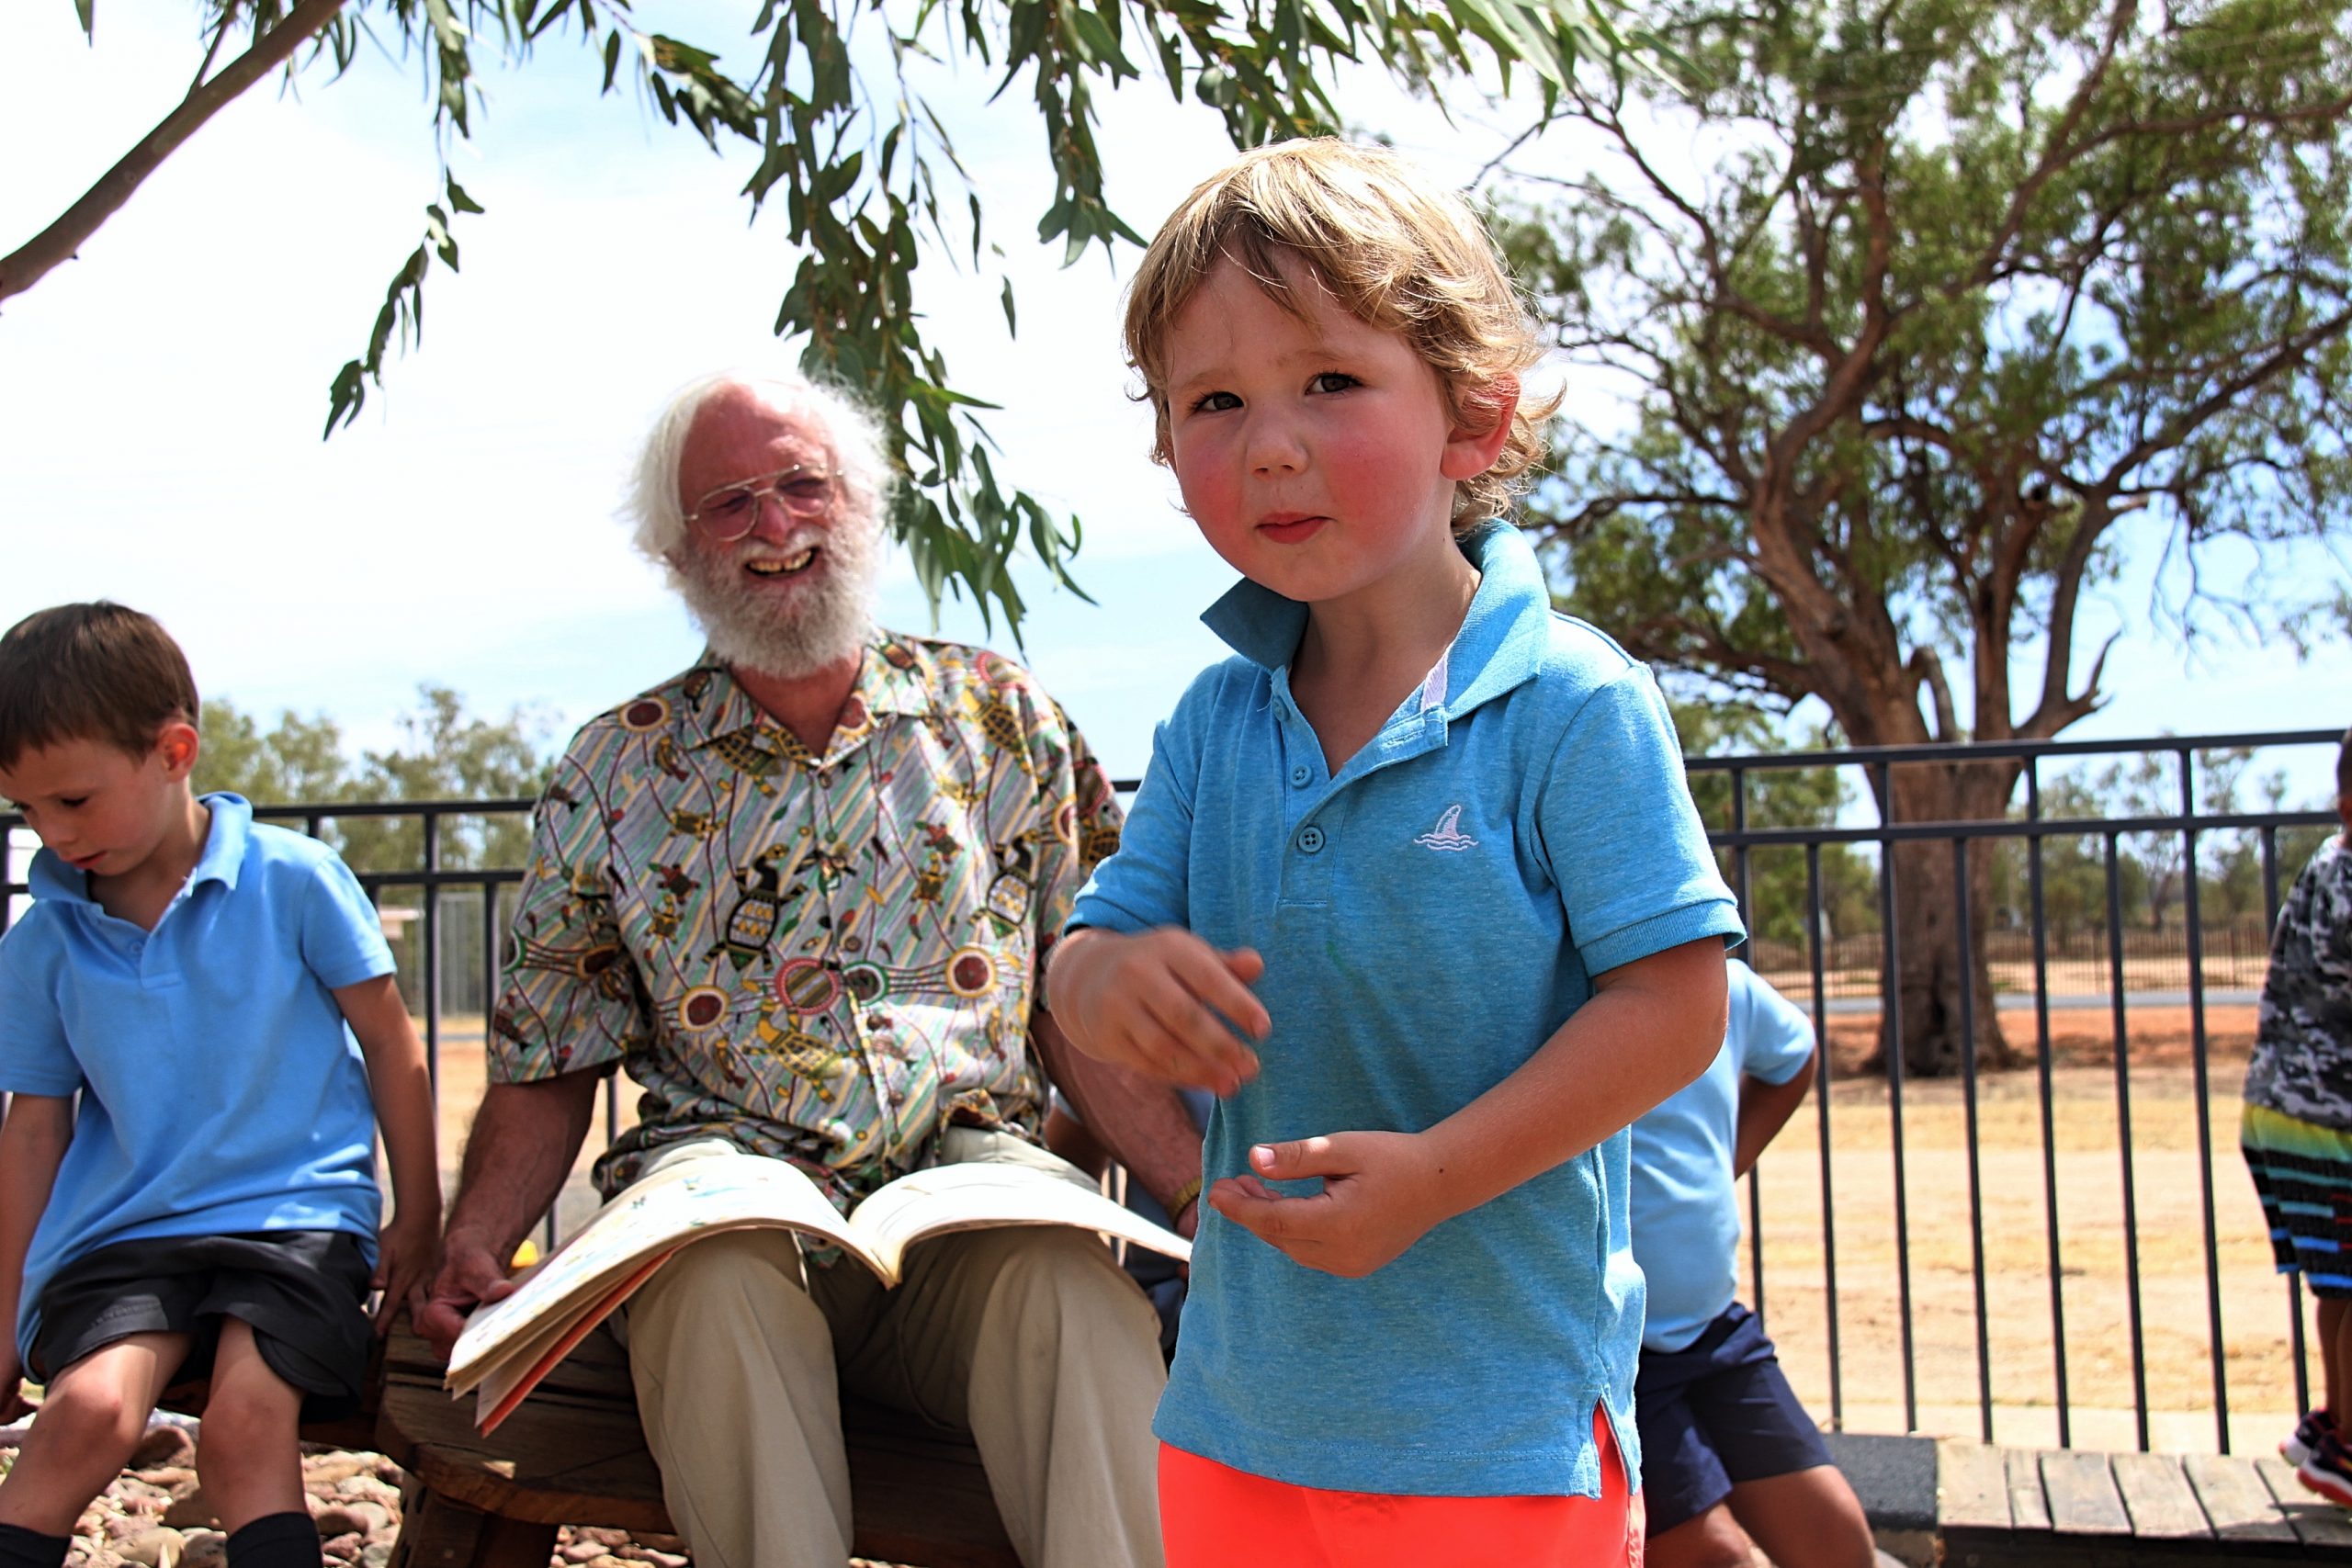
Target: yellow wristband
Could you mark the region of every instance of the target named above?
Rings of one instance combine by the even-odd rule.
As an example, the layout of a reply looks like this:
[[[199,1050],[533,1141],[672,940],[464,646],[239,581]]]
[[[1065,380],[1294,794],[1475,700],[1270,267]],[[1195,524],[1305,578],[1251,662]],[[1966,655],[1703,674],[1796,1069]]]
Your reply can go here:
[[[1203,1188],[1202,1179],[1196,1176],[1191,1179],[1173,1195],[1166,1209],[1171,1224],[1180,1218],[1184,1211],[1197,1202]]]

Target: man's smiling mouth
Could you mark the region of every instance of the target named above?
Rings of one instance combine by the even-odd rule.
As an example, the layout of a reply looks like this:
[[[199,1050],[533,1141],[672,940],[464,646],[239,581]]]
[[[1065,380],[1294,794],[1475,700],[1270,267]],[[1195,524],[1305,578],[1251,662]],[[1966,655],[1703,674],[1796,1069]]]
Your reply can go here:
[[[756,558],[745,562],[745,570],[768,579],[796,575],[807,570],[813,562],[819,553],[818,547],[810,546],[796,554],[780,559],[769,558]]]

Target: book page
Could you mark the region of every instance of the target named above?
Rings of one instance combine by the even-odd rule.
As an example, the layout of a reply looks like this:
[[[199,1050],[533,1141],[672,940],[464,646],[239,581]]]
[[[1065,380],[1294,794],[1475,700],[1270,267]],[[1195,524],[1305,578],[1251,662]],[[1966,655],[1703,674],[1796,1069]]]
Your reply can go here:
[[[852,1225],[895,1280],[906,1247],[928,1236],[961,1230],[1020,1224],[1059,1224],[1102,1233],[1188,1262],[1192,1246],[1182,1238],[1114,1202],[1099,1191],[1032,1167],[1005,1162],[981,1161],[936,1167],[896,1179],[863,1201],[852,1215]]]
[[[574,1306],[548,1322],[544,1332],[524,1340],[510,1342],[511,1351],[482,1374],[476,1390],[478,1430],[486,1435],[495,1429],[548,1372],[673,1255],[663,1251],[645,1262],[601,1297]]]
[[[714,1231],[769,1225],[823,1235],[894,1283],[896,1276],[857,1237],[813,1181],[785,1161],[752,1157],[713,1157],[679,1163],[624,1190],[525,1279],[516,1292],[473,1314],[452,1352],[445,1385],[461,1393],[507,1358],[543,1348],[552,1319],[565,1320],[557,1336],[572,1330],[578,1312],[598,1302],[650,1259]]]

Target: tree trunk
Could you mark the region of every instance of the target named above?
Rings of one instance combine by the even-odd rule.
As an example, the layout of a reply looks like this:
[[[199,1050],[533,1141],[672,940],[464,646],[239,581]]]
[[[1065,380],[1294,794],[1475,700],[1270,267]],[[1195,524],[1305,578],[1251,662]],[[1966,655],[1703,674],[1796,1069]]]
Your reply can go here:
[[[1906,1076],[1932,1077],[1955,1075],[1962,1067],[1966,1036],[1962,1033],[1963,987],[1968,987],[1978,1066],[2011,1066],[2017,1060],[2000,1029],[1986,951],[1992,914],[1991,878],[1993,841],[1967,840],[1967,906],[1971,952],[1961,952],[1960,892],[1951,840],[1934,840],[1900,843],[1894,847],[1897,1008],[1883,1011],[1880,1047],[1882,1065],[1897,1049]],[[1897,824],[2000,819],[2018,773],[2012,763],[1907,764],[1894,769],[1893,821]]]

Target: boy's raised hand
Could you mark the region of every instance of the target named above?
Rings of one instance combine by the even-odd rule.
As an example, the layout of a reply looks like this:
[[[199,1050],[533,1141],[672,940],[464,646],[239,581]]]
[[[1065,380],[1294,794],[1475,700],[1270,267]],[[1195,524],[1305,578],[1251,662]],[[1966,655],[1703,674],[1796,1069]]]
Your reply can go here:
[[[1049,983],[1053,1017],[1073,1042],[1090,1055],[1132,1068],[1152,1077],[1229,1095],[1259,1070],[1257,1055],[1235,1032],[1259,1041],[1269,1033],[1272,1021],[1250,987],[1263,973],[1263,959],[1249,948],[1223,952],[1181,928],[1164,927],[1130,935],[1091,928],[1073,932],[1054,951]]]
[[[1216,1180],[1204,1196],[1210,1207],[1303,1265],[1344,1278],[1363,1278],[1393,1260],[1451,1213],[1442,1195],[1442,1172],[1421,1136],[1399,1133],[1355,1131],[1254,1146],[1250,1151],[1251,1173]],[[1265,1185],[1268,1180],[1319,1178],[1325,1182],[1321,1193],[1286,1197]]]

